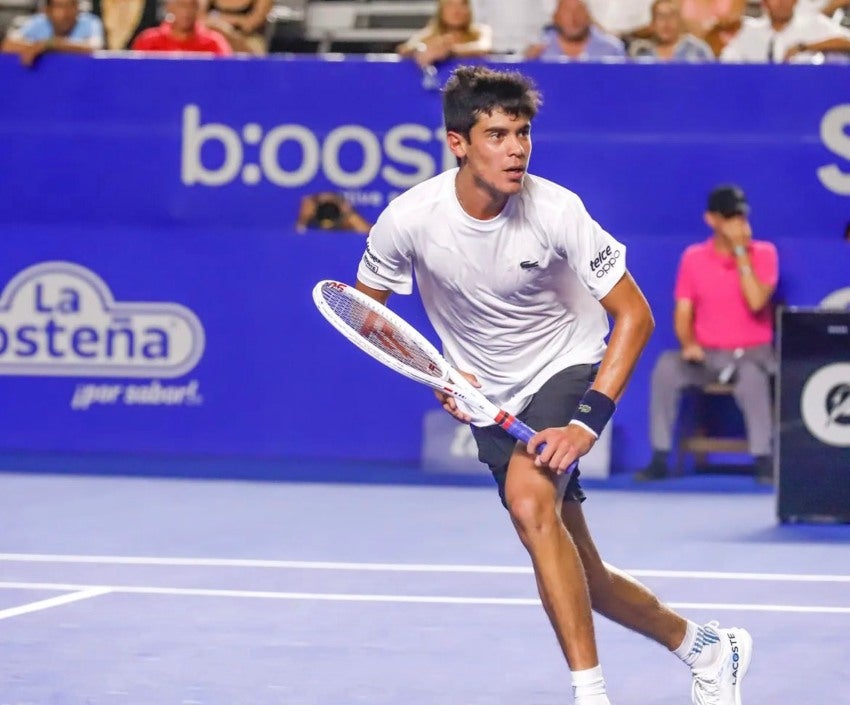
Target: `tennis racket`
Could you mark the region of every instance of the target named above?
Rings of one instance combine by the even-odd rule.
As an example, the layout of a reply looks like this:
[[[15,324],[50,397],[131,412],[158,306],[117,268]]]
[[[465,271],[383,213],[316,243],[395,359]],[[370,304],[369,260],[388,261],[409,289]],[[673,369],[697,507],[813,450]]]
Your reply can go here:
[[[317,283],[313,290],[313,299],[320,312],[335,328],[359,348],[377,360],[405,376],[440,391],[450,394],[494,421],[514,438],[527,443],[536,432],[514,416],[496,406],[454,369],[448,363],[430,342],[408,323],[385,306],[351,286],[337,281],[325,280]],[[542,451],[546,444],[542,444],[538,450]]]

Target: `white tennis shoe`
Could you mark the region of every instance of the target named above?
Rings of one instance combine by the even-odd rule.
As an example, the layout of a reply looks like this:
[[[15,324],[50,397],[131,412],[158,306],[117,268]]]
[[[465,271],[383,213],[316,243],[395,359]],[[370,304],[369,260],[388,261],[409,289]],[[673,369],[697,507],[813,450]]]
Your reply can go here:
[[[748,670],[752,658],[753,642],[751,635],[745,630],[740,628],[719,628],[718,622],[711,622],[703,628],[719,636],[721,653],[712,665],[693,670],[692,695],[693,705],[741,705],[741,683]]]

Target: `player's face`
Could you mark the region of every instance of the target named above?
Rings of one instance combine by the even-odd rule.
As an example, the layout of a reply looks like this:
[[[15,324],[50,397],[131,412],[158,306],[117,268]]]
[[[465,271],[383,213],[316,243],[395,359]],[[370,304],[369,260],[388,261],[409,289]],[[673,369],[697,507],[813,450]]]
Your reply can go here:
[[[478,184],[494,194],[510,195],[517,193],[521,190],[531,152],[530,122],[527,118],[520,116],[513,116],[496,109],[491,115],[483,114],[472,128],[468,142],[461,136],[450,142],[453,153],[465,161],[463,165]]]

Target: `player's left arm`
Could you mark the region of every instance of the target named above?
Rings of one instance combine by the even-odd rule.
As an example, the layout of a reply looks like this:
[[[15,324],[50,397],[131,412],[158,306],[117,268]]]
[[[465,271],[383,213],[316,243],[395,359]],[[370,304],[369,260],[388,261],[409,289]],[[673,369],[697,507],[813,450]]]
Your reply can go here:
[[[620,399],[635,368],[638,360],[655,327],[654,318],[650,307],[644,295],[627,270],[620,279],[600,301],[613,322],[607,350],[601,362],[597,376],[591,388],[605,395],[615,402]]]
[[[654,318],[646,299],[629,272],[625,271],[619,280],[600,301],[613,322],[609,343],[590,393],[585,395],[573,420],[566,427],[545,429],[531,438],[528,444],[529,453],[535,454],[542,443],[547,443],[546,447],[535,459],[536,464],[561,474],[577,459],[589,452],[598,437],[598,432],[591,430],[595,420],[598,421],[599,410],[609,406],[606,416],[613,412],[613,405],[620,399],[635,368],[641,353],[654,329]],[[589,404],[582,417],[579,413],[585,404]],[[605,417],[598,425],[604,425]]]

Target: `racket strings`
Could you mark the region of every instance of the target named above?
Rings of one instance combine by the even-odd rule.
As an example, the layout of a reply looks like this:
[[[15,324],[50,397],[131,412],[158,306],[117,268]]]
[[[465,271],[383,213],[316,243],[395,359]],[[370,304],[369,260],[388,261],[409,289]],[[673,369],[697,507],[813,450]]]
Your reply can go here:
[[[433,377],[441,376],[440,367],[426,350],[410,337],[383,316],[347,294],[345,290],[327,286],[322,289],[323,298],[336,315],[349,327],[355,331],[372,345],[398,361],[418,371]]]

